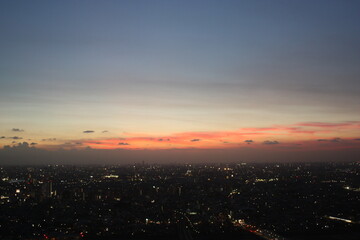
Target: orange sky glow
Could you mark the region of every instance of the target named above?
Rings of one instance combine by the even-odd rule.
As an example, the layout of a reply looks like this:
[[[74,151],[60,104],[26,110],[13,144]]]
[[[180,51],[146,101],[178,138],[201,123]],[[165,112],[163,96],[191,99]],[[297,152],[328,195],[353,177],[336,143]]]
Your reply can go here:
[[[113,137],[91,137],[91,134],[87,134],[87,138],[69,139],[59,139],[50,142],[44,141],[39,142],[35,147],[51,150],[55,150],[60,148],[67,149],[82,149],[86,148],[101,149],[122,149],[139,150],[148,149],[152,150],[163,149],[227,149],[243,147],[252,148],[270,148],[276,150],[316,150],[357,148],[360,147],[360,138],[359,136],[360,122],[353,121],[347,122],[332,123],[318,122],[309,122],[286,125],[276,125],[268,127],[250,128],[242,128],[232,131],[218,131],[184,132],[165,135],[153,134],[131,133],[123,133]]]

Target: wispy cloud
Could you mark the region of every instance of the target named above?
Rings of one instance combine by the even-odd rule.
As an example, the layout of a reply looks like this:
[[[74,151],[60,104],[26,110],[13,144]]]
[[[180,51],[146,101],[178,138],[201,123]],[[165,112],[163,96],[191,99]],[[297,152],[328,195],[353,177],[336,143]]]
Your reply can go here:
[[[56,138],[44,138],[46,139],[42,139],[42,141],[55,141],[58,139]]]
[[[270,145],[280,144],[279,143],[278,141],[273,141],[267,140],[263,142],[263,144]]]
[[[327,139],[317,139],[318,142],[322,142],[329,141]]]
[[[161,138],[157,140],[160,141],[170,141],[170,139],[169,138],[165,139]]]
[[[24,130],[22,129],[16,128],[12,128],[12,131],[15,132],[24,132]]]
[[[342,140],[342,139],[337,137],[337,138],[332,139],[329,141],[334,142],[341,142]]]
[[[341,138],[337,137],[330,139],[317,139],[318,142],[336,142],[334,143],[339,142],[343,141]]]
[[[359,128],[360,126],[360,121],[349,121],[345,122],[332,123],[324,122],[303,122],[295,125],[307,127],[326,128],[333,128],[350,127]]]
[[[126,146],[131,145],[129,143],[121,142],[117,144],[120,145]]]
[[[202,141],[199,139],[192,139],[189,141],[194,142]]]
[[[22,137],[14,136],[15,137],[10,137],[10,139],[18,140],[23,139]]]
[[[87,134],[90,133],[94,133],[96,131],[90,130],[86,130],[84,131],[82,132]]]

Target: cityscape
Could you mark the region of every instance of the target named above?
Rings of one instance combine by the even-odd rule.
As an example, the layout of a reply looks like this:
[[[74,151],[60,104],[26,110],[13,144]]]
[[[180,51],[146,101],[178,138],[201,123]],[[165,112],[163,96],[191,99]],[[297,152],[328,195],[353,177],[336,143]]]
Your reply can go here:
[[[0,240],[360,240],[360,0],[77,0],[0,0]]]
[[[59,165],[14,167],[6,166],[0,168],[0,239],[18,239],[30,240],[41,239],[216,239],[279,239],[358,239],[360,235],[359,227],[360,211],[360,162],[348,163],[298,163],[266,164],[265,163],[156,165],[143,163],[123,166],[112,165],[100,166],[71,166]]]

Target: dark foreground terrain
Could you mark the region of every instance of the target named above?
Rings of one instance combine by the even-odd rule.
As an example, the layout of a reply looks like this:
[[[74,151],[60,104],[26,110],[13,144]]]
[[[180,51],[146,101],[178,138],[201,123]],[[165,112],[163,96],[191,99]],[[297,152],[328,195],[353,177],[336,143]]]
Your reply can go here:
[[[294,239],[360,239],[359,223],[360,217],[360,167],[358,163],[268,164],[244,164],[182,165],[171,166],[138,164],[130,166],[37,166],[15,167],[4,166],[0,168],[0,239],[143,239],[197,239],[201,240],[224,239]]]

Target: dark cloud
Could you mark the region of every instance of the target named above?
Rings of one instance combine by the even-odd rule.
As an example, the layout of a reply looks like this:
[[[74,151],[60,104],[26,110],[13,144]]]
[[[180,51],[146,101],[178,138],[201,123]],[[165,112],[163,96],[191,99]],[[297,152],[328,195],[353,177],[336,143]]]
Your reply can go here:
[[[200,139],[193,139],[189,141],[193,142],[197,142],[202,140]]]
[[[4,146],[4,150],[27,150],[34,149],[36,148],[32,148],[28,147],[30,146],[28,142],[24,142],[20,143],[16,144],[18,145],[10,146],[8,145]]]
[[[342,139],[337,137],[338,138],[330,139],[317,139],[317,141],[322,142],[327,142],[325,141],[332,142],[339,142],[344,141]]]
[[[65,142],[62,144],[58,145],[58,147],[63,148],[72,148],[76,147],[77,143],[75,142]]]
[[[104,131],[101,132],[103,133],[108,133],[109,131],[108,130],[104,130]]]
[[[340,138],[335,138],[329,141],[333,142],[341,142],[343,140]]]
[[[165,139],[161,138],[157,140],[160,141],[170,141],[170,139],[169,138]]]
[[[77,148],[82,146],[85,147],[88,145],[84,145],[84,143],[78,140],[77,141],[73,140],[75,141],[68,141],[58,145],[56,145],[60,148],[65,149],[79,149]],[[100,144],[100,142],[91,142],[91,144]]]
[[[266,140],[268,141],[264,141],[263,144],[270,145],[280,144],[279,143],[278,141],[274,141]]]
[[[10,139],[18,140],[23,139],[22,137],[14,136],[15,137],[10,137]]]
[[[34,142],[33,142],[29,145],[33,146],[38,144]]]
[[[5,136],[1,136],[0,139],[2,139],[7,138]]]
[[[94,133],[96,131],[90,130],[87,130],[83,131],[83,133]]]
[[[45,138],[47,139],[42,139],[42,141],[56,141],[58,139],[54,138]]]
[[[119,145],[131,145],[129,143],[121,142],[119,143],[117,144]]]
[[[353,140],[360,141],[360,138],[357,138]]]
[[[24,130],[22,129],[16,128],[12,128],[12,131],[17,132],[24,132]]]
[[[16,143],[16,141],[12,141],[12,144]]]
[[[253,140],[245,140],[244,142],[248,144],[250,144],[254,142]]]

